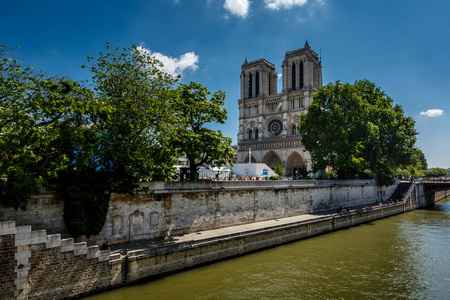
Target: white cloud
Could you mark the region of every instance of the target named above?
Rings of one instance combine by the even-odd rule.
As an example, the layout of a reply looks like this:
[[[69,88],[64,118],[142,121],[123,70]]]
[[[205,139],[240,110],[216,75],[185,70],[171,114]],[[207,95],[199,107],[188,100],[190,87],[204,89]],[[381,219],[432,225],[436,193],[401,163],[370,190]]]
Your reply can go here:
[[[282,74],[278,74],[278,79],[281,79],[282,78]]]
[[[222,6],[232,14],[245,19],[247,16],[249,12],[250,1],[248,0],[225,0],[224,6]]]
[[[190,69],[195,72],[198,68],[198,64],[199,58],[194,52],[189,52],[182,55],[178,58],[174,58],[157,52],[153,52],[139,45],[138,50],[144,52],[153,57],[159,60],[163,65],[162,70],[174,76],[183,74],[182,73],[186,70]]]
[[[278,10],[281,8],[289,9],[294,6],[302,6],[307,3],[308,0],[264,0],[267,9],[268,8],[274,10]]]
[[[440,116],[442,115],[444,111],[440,109],[430,109],[425,112],[420,112],[420,115],[424,115],[428,117],[433,117]]]

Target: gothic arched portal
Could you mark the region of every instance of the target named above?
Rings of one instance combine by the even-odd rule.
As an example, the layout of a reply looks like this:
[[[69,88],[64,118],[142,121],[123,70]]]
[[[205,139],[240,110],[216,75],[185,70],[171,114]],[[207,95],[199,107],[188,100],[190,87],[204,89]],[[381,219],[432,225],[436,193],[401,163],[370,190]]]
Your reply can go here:
[[[251,163],[257,163],[257,161],[253,155],[252,154]],[[248,154],[243,162],[244,163],[249,163],[249,157]]]
[[[273,151],[269,151],[264,157],[262,161],[264,163],[272,169],[274,169],[277,165],[279,161],[281,164],[281,160],[279,156]]]
[[[288,158],[287,160],[286,167],[286,175],[289,176],[298,177],[300,173],[300,168],[303,168],[304,164],[304,161],[301,155],[297,152],[293,152]]]

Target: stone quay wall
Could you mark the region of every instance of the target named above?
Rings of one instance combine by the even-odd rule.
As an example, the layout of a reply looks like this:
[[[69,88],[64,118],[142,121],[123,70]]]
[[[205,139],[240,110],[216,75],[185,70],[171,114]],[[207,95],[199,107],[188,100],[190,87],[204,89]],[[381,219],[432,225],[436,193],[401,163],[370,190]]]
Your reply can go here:
[[[90,245],[99,245],[107,240],[112,244],[123,243],[133,240],[164,237],[168,233],[175,235],[236,225],[315,212],[335,210],[341,206],[346,207],[365,205],[388,199],[398,185],[378,188],[373,180],[311,180],[309,181],[216,181],[190,182],[144,182],[140,186],[147,188],[148,192],[132,195],[113,194],[111,198],[105,224],[100,234],[89,238],[79,237],[76,242],[86,241]],[[35,229],[44,229],[50,234],[61,234],[64,239],[69,237],[63,221],[63,201],[56,199],[50,192],[45,192],[32,198],[25,212],[9,209],[0,209],[0,221],[15,220],[17,225],[30,225]]]
[[[154,278],[170,273],[234,257],[283,244],[326,233],[402,213],[408,210],[404,202],[397,204],[380,206],[374,209],[352,211],[350,214],[338,214],[318,219],[245,233],[223,236],[216,239],[207,239],[193,243],[183,243],[172,246],[163,246],[155,248],[138,250],[128,252],[129,265],[128,282],[133,283]]]
[[[14,221],[0,222],[0,299],[67,299],[80,297],[178,271],[259,250],[348,227],[397,214],[434,203],[435,197],[424,197],[421,185],[413,185],[404,196],[402,201],[398,203],[371,206],[366,208],[356,208],[345,214],[327,214],[312,220],[269,227],[265,227],[255,230],[189,242],[165,244],[147,249],[130,251],[125,255],[118,253],[111,254],[110,250],[100,251],[97,245],[89,247],[86,242],[75,243],[73,239],[61,239],[60,234],[50,235],[44,230],[31,231],[31,226],[16,226]]]
[[[380,188],[376,186],[374,180],[310,181],[216,181],[192,183],[188,182],[170,182],[142,183],[150,192],[137,195],[115,195],[111,198],[110,205],[105,225],[101,233],[93,239],[99,241],[108,240],[112,243],[119,243],[146,238],[160,238],[166,236],[168,231],[173,235],[195,232],[278,218],[288,217],[308,213],[335,210],[341,206],[348,207],[366,205],[389,199],[398,185]]]
[[[17,226],[13,220],[8,222],[0,222],[0,263],[1,267],[0,288],[0,299],[67,299],[74,298],[111,288],[118,284],[122,284],[122,277],[121,270],[122,260],[120,255],[111,255],[110,251],[100,251],[98,246],[88,247],[85,242],[75,243],[73,239],[61,239],[61,235],[47,235],[45,230],[32,231],[30,226]]]

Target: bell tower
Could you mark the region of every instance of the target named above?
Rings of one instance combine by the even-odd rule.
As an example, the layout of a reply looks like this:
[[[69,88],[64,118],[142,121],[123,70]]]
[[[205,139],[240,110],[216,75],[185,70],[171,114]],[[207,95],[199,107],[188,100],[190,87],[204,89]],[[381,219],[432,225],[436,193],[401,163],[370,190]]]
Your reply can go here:
[[[282,65],[283,85],[283,92],[286,92],[295,90],[310,89],[318,90],[322,85],[322,77],[321,62],[317,53],[312,50],[307,41],[302,49],[286,52],[285,58]]]
[[[286,52],[282,65],[282,92],[278,94],[277,87],[278,74],[273,64],[264,59],[249,62],[246,58],[241,67],[240,81],[239,118],[237,157],[238,163],[264,163],[273,169],[279,162],[282,166],[286,175],[296,178],[304,168],[311,169],[311,157],[309,152],[305,151],[298,128],[300,116],[306,112],[308,106],[312,101],[312,97],[322,85],[322,73],[320,57],[314,52],[307,41],[303,48]]]
[[[262,97],[277,94],[277,74],[274,65],[264,59],[257,60],[249,63],[246,58],[241,68],[241,99],[249,99]]]

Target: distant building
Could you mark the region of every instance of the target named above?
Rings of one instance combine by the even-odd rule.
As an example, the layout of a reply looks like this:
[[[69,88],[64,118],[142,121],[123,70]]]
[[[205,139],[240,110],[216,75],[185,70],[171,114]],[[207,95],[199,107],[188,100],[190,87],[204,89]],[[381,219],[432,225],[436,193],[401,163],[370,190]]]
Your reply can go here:
[[[309,169],[311,168],[311,158],[310,153],[306,152],[301,142],[301,136],[298,132],[297,127],[300,115],[305,113],[308,106],[312,101],[312,97],[322,85],[322,68],[320,58],[306,42],[303,48],[286,52],[285,58],[282,64],[282,93],[277,93],[277,83],[278,75],[274,65],[264,59],[249,62],[245,60],[241,68],[240,82],[241,96],[239,100],[239,121],[237,159],[237,163],[264,163],[273,169],[280,162],[285,171],[285,175],[296,177],[299,169],[305,166]]]

